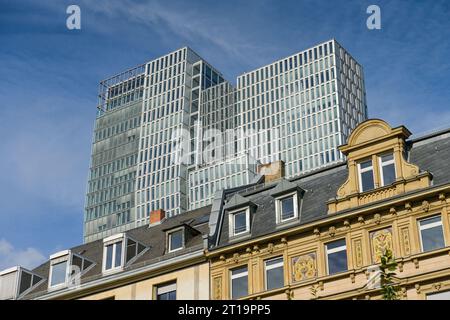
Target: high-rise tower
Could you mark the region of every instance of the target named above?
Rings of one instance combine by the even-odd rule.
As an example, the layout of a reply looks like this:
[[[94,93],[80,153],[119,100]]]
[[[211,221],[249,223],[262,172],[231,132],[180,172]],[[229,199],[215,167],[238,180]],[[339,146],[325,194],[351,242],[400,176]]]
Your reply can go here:
[[[257,177],[257,164],[281,160],[285,163],[286,176],[291,177],[344,159],[336,146],[345,143],[351,130],[367,117],[363,69],[335,40],[331,40],[239,76],[236,86],[225,80],[221,73],[190,49],[185,47],[101,82],[99,110],[95,127],[85,213],[84,240],[88,242],[146,223],[151,211],[161,209],[169,216],[209,204],[217,190],[247,184]],[[182,138],[185,152],[180,157],[179,142],[175,137]],[[213,146],[213,161],[204,153]]]

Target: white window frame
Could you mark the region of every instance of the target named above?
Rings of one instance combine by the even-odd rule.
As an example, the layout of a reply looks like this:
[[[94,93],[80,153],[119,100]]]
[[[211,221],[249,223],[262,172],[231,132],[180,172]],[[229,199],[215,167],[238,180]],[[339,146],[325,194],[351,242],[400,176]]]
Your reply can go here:
[[[343,239],[340,239],[326,243],[325,245],[326,263],[326,267],[327,275],[330,275],[329,268],[329,254],[332,254],[338,252],[344,251],[346,252],[347,260],[347,271],[348,269],[348,259],[347,246],[347,242],[345,238],[341,238]],[[345,241],[345,245],[328,250],[328,245],[337,241],[341,241],[339,240],[343,240]]]
[[[248,265],[245,265],[246,269],[246,271],[238,273],[239,274],[233,275],[233,271],[244,267],[244,265],[242,265],[242,266],[234,268],[230,270],[230,298],[233,299],[233,280],[236,279],[240,278],[247,277],[247,296],[248,294],[248,286],[249,282],[248,275]]]
[[[435,215],[418,219],[419,236],[420,240],[421,252],[427,252],[429,251],[424,251],[423,245],[422,232],[424,230],[430,229],[439,226],[441,226],[442,231],[442,235],[444,243],[444,247],[446,242],[445,237],[442,219],[442,215],[438,214],[439,215]],[[434,218],[437,218],[435,217],[440,217],[440,221],[429,224],[422,226],[421,223],[422,221]]]
[[[384,153],[378,156],[379,169],[381,182],[381,186],[385,186],[384,180],[383,167],[389,165],[393,164],[394,166],[394,172],[395,178],[397,175],[397,171],[395,163],[395,157],[394,153],[390,152],[388,153]],[[383,162],[382,159],[383,156],[387,156],[388,155],[392,155],[392,160],[390,160]]]
[[[167,249],[169,253],[175,252],[181,250],[185,248],[185,232],[184,227],[180,227],[180,228],[173,229],[167,232]],[[174,249],[171,248],[171,236],[173,233],[180,232],[181,230],[182,238],[182,246],[178,248]]]
[[[71,262],[70,251],[68,250],[64,250],[59,252],[58,252],[50,256],[50,266],[48,284],[48,289],[50,290],[54,290],[62,288],[67,286],[69,275],[69,266]],[[53,285],[52,284],[53,266],[62,262],[66,262],[65,278],[64,282]]]
[[[158,296],[169,292],[175,291],[175,295],[177,300],[177,282],[175,281],[173,282],[164,283],[160,284],[157,284],[155,289],[155,300],[158,300]],[[161,293],[160,291],[161,289]]]
[[[96,265],[96,263],[91,260],[86,258],[81,255],[71,252],[71,250],[65,250],[54,254],[50,256],[50,268],[49,273],[48,286],[49,290],[53,290],[58,289],[62,287],[67,287],[72,281],[74,277],[78,276],[80,277]],[[53,285],[51,283],[53,271],[53,266],[62,262],[66,262],[66,274],[65,281],[59,284]],[[76,273],[73,277],[71,274],[73,263],[73,259],[74,255],[82,260],[82,264],[80,272],[78,275]],[[91,262],[91,265],[86,268],[84,268],[86,261]],[[31,274],[32,272],[27,271]],[[53,260],[58,260],[56,262]]]
[[[264,261],[264,281],[265,289],[268,290],[267,287],[267,271],[277,268],[281,267],[283,270],[283,284],[282,288],[285,285],[284,280],[284,258],[283,256],[279,256],[277,257],[271,258]],[[277,259],[281,259],[281,261],[272,265],[268,266],[267,267],[267,263],[272,261],[275,260],[279,260]]]
[[[233,210],[228,212],[229,218],[229,235],[230,237],[234,237],[242,235],[247,234],[250,232],[250,209],[251,208],[247,207],[246,208],[242,208]],[[238,233],[235,233],[235,215],[245,211],[246,219],[246,228],[245,230]]]
[[[123,269],[124,265],[125,255],[125,245],[126,238],[123,233],[121,233],[104,239],[103,247],[102,272],[105,273],[115,272]],[[107,247],[107,246],[112,245],[113,245],[112,256],[112,266],[110,269],[106,269]],[[117,245],[120,241],[122,247],[121,252],[121,262],[119,266],[114,267],[115,260],[116,256],[116,249]]]
[[[276,198],[276,223],[278,224],[287,222],[298,218],[298,195],[297,191],[293,191],[295,192],[285,194]],[[286,219],[282,219],[282,203],[281,205],[282,200],[287,199],[285,198],[290,198],[292,197],[293,198],[293,202],[294,216],[290,218]]]
[[[372,176],[374,184],[374,189],[375,187],[375,175],[374,170],[373,159],[372,158],[368,159],[362,160],[357,163],[358,171],[359,189],[360,192],[366,192],[371,190],[367,190],[363,191],[362,182],[362,173],[364,173],[371,170],[372,172]],[[364,168],[362,170],[361,166],[361,163],[363,163],[367,162],[369,161],[372,163],[370,167]]]

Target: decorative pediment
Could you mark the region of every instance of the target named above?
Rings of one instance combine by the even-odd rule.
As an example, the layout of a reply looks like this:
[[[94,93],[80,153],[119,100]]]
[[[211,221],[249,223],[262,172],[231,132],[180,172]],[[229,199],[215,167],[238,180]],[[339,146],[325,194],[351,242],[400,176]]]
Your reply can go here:
[[[362,123],[353,131],[348,140],[348,143],[339,147],[342,153],[347,156],[348,176],[347,180],[340,186],[337,192],[336,197],[328,202],[329,213],[332,213],[384,199],[409,191],[430,186],[431,174],[427,172],[420,172],[419,168],[415,165],[407,162],[405,158],[406,148],[406,139],[412,134],[404,125],[392,129],[385,121],[378,119],[371,119]],[[384,154],[392,155],[391,163],[395,170],[395,177],[388,183],[383,182],[384,175],[380,160]],[[363,190],[360,179],[362,179],[361,173],[361,169],[357,164],[368,161],[371,165],[370,171],[374,180],[369,182],[374,186],[369,190]]]

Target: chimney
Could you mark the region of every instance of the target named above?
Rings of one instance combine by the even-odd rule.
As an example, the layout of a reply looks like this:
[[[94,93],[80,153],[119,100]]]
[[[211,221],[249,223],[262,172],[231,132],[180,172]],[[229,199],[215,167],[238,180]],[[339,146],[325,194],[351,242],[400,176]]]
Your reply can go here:
[[[266,183],[278,180],[284,177],[285,175],[285,166],[284,161],[280,160],[265,164],[258,165],[258,172],[260,175],[264,175]]]
[[[157,209],[159,210],[154,210],[150,212],[150,225],[159,224],[165,217],[165,211],[162,209]]]

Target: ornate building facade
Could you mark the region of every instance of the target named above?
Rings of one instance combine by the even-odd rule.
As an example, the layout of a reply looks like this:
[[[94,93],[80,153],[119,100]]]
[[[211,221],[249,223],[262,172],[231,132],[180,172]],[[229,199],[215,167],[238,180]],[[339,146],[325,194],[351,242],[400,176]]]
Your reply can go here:
[[[415,139],[408,139],[411,133],[403,126],[392,128],[383,120],[373,119],[364,122],[355,129],[347,141],[340,149],[347,157],[347,165],[339,165],[311,174],[287,180],[283,179],[264,185],[258,189],[232,194],[224,206],[222,223],[215,233],[215,244],[209,248],[207,255],[211,263],[211,299],[380,299],[381,295],[377,280],[380,258],[387,249],[392,251],[398,264],[394,280],[398,289],[398,297],[402,299],[441,299],[449,297],[450,283],[450,173],[448,169],[450,154],[450,135],[449,131]],[[245,220],[239,215],[247,215]]]
[[[283,161],[264,166],[270,174],[254,184],[217,192],[212,205],[167,218],[163,210],[152,211],[147,225],[53,254],[44,264],[32,270],[17,267],[0,272],[0,299],[262,299],[382,299],[378,272],[381,258],[388,251],[392,252],[397,263],[394,281],[399,299],[450,299],[450,173],[448,160],[450,156],[450,129],[411,139],[411,133],[403,126],[392,128],[383,120],[373,119],[361,123],[339,149],[348,158],[346,163],[334,165],[289,179],[284,177]]]

